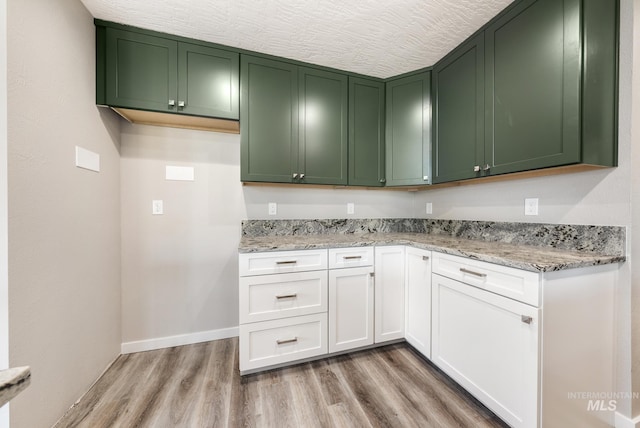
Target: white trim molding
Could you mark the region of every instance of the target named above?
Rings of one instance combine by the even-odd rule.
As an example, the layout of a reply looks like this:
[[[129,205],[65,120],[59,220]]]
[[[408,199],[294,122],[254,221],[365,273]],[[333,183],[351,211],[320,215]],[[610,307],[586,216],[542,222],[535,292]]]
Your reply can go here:
[[[121,344],[121,354],[127,354],[137,352],[147,351],[192,344],[228,338],[237,337],[239,333],[239,327],[232,327],[230,328],[205,331],[187,334],[164,337],[139,341],[125,342]]]
[[[615,428],[640,428],[640,416],[633,419],[627,417],[616,411],[615,416],[615,422],[614,424]]]

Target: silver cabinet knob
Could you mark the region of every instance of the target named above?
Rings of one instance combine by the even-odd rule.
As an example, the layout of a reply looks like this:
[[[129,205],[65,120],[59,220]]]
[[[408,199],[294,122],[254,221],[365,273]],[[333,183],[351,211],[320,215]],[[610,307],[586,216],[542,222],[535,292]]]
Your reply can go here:
[[[522,323],[531,324],[533,320],[533,318],[529,316],[522,315],[521,318]]]
[[[305,175],[306,174],[302,173],[300,175],[300,179],[304,179]]]
[[[178,103],[178,107],[184,108],[185,106],[185,102],[183,101],[179,101]]]
[[[475,165],[473,170],[475,171],[473,172],[480,172],[481,169],[479,165]]]
[[[386,183],[386,179],[384,178],[383,178],[378,181],[381,183]]]
[[[486,164],[483,169],[485,171],[489,171],[491,167],[490,166],[489,164]]]
[[[293,173],[293,179],[297,179],[298,177],[298,173]]]
[[[168,101],[168,105],[172,107],[175,106],[175,100],[171,99]]]

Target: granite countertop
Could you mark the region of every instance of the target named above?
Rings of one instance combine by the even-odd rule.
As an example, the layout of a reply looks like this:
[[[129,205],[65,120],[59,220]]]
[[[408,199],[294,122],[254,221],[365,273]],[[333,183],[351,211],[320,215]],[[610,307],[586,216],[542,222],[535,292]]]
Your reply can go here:
[[[378,245],[407,245],[423,249],[445,253],[535,272],[545,272],[615,263],[625,261],[625,256],[619,254],[611,255],[541,246],[516,244],[494,241],[470,239],[447,235],[416,233],[362,233],[338,234],[325,234],[250,236],[243,236],[239,246],[239,253],[291,250],[316,249]]]
[[[20,367],[8,369],[0,371],[0,407],[1,407],[12,399],[29,386],[31,377],[31,373],[30,369],[27,365],[26,367]]]

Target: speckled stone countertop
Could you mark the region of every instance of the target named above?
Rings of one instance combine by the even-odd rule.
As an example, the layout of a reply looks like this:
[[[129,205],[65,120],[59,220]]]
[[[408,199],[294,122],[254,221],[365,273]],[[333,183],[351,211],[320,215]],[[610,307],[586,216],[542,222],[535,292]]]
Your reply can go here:
[[[528,241],[524,244],[517,234],[506,234],[503,230],[515,231],[517,223],[490,224],[496,233],[487,233],[486,223],[479,227],[479,222],[466,222],[474,224],[464,230],[482,229],[482,234],[466,233],[474,237],[460,236],[429,230],[415,232],[375,231],[383,228],[374,228],[372,232],[334,230],[329,232],[323,231],[319,233],[310,231],[288,234],[281,226],[291,227],[291,222],[279,224],[271,233],[255,233],[256,220],[243,225],[243,233],[238,252],[245,253],[267,251],[274,251],[382,245],[405,245],[474,259],[535,272],[545,272],[615,263],[625,261],[624,250],[624,232],[622,228],[612,227],[552,225],[536,225],[537,232],[532,235],[531,224],[522,224]],[[562,238],[556,238],[554,242],[549,242],[549,235],[556,233],[561,226],[565,232]],[[273,228],[273,220],[268,227]],[[581,226],[590,229],[580,230]],[[575,233],[566,233],[567,229]],[[399,229],[408,229],[404,226]]]
[[[8,369],[0,371],[0,407],[4,405],[29,386],[31,375],[30,367],[26,366],[24,367],[20,367]]]

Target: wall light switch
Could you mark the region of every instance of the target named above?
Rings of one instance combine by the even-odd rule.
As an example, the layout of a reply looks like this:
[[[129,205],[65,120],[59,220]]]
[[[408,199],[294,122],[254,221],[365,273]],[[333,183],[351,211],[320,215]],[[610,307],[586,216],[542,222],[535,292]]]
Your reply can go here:
[[[355,210],[355,207],[354,203],[347,203],[347,214],[354,214]]]
[[[525,215],[530,216],[537,216],[538,214],[538,198],[526,198],[525,201]]]
[[[432,214],[433,212],[433,207],[431,202],[427,202],[426,205],[426,214]]]
[[[152,214],[155,215],[162,215],[163,213],[163,200],[153,200],[152,203]]]
[[[277,203],[269,203],[268,206],[268,214],[271,215],[277,215]]]

